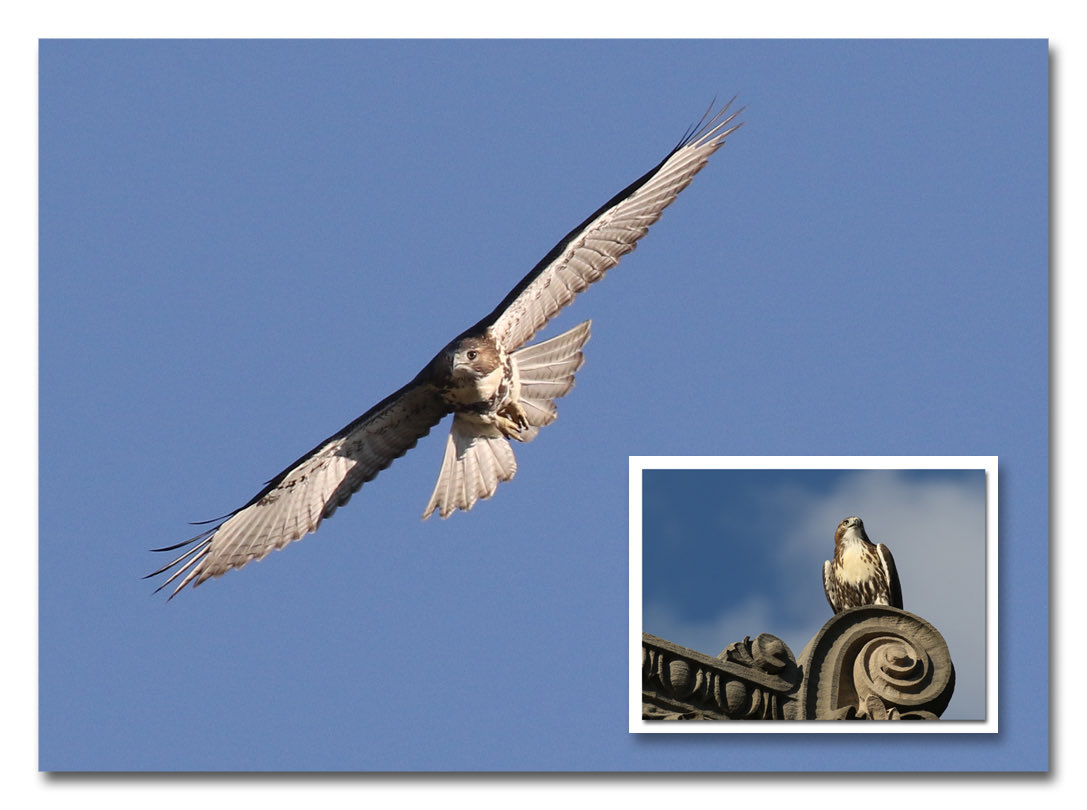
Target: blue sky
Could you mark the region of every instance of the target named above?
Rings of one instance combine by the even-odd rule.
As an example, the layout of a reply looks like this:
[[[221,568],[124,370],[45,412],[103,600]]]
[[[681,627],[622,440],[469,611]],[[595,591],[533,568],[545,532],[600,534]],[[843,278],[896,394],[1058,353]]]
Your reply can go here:
[[[1046,669],[1047,410],[1048,66],[1045,42],[189,42],[50,42],[40,46],[40,681],[40,768],[44,770],[609,770],[853,768],[861,750],[867,767],[1033,769],[1046,761]],[[628,455],[1000,455],[1002,568],[1002,692],[1001,739],[793,739],[645,741],[626,734],[627,462]],[[165,604],[140,577],[161,563],[148,549],[186,539],[190,526],[244,504],[278,470],[411,378],[447,340],[488,312],[568,229],[661,158],[712,100],[737,94],[746,121],[631,255],[556,320],[544,338],[592,317],[586,362],[554,425],[518,453],[518,477],[467,515],[419,521],[441,461],[443,427],[367,486],[314,536]]]
[[[984,469],[646,469],[642,474],[642,626],[645,631],[714,656],[732,643],[766,631],[783,639],[798,659],[806,644],[832,615],[822,588],[822,565],[834,553],[833,535],[841,518],[860,515],[873,542],[886,543],[894,555],[902,584],[905,608],[932,623],[944,636],[956,667],[956,688],[944,720],[985,720],[986,674],[986,485]]]

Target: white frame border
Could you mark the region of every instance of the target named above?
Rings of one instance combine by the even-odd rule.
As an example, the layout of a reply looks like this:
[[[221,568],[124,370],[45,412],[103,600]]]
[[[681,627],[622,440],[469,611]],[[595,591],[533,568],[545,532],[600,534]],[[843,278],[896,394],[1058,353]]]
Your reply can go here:
[[[629,456],[629,733],[998,733],[998,728],[998,612],[996,603],[998,592],[998,456]],[[642,472],[648,469],[846,469],[871,470],[918,469],[984,469],[986,474],[986,550],[985,576],[986,584],[985,721],[941,721],[937,723],[845,723],[812,721],[796,722],[672,722],[643,720],[641,696],[642,536]]]

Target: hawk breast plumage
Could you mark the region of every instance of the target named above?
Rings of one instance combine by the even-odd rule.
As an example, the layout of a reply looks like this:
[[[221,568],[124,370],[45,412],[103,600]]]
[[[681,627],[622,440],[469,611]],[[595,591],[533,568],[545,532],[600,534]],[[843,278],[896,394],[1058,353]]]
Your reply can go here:
[[[708,114],[651,170],[610,199],[559,242],[490,314],[452,340],[407,384],[285,468],[245,505],[220,519],[195,538],[157,551],[186,550],[149,577],[173,571],[159,589],[176,582],[171,598],[188,585],[194,586],[281,548],[311,532],[366,483],[412,447],[447,415],[454,415],[438,480],[422,517],[438,512],[443,518],[493,495],[499,483],[513,478],[517,468],[510,440],[528,442],[556,418],[555,400],[569,392],[583,360],[582,349],[591,334],[588,321],[544,342],[525,346],[549,320],[626,255],[737,127],[727,105],[715,114]]]
[[[850,516],[839,523],[835,535],[835,550],[832,560],[825,562],[823,572],[825,594],[835,614],[850,608],[868,605],[886,605],[902,609],[903,605],[900,581],[893,557],[886,544],[872,544],[866,533],[863,522],[860,517]]]

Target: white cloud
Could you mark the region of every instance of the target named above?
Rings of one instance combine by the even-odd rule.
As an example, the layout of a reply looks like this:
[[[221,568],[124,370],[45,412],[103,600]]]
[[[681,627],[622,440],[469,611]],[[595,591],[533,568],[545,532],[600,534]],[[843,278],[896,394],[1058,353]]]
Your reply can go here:
[[[808,504],[796,504],[795,521],[788,524],[781,543],[781,563],[788,575],[820,576],[822,563],[833,551],[833,530],[844,516],[860,515],[873,542],[885,542],[893,552],[902,583],[904,607],[930,622],[944,636],[956,665],[957,687],[946,719],[981,719],[984,715],[985,593],[985,486],[949,482],[946,478],[928,481],[897,474],[860,472],[845,478],[836,490],[818,499],[808,496]],[[826,617],[824,613],[813,626],[813,634]]]

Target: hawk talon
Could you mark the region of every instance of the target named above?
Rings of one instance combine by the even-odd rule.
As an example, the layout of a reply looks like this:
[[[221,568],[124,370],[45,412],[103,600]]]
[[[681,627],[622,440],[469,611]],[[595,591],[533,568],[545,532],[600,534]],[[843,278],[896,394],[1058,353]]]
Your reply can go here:
[[[522,426],[507,417],[497,413],[495,416],[495,424],[502,433],[507,438],[520,440],[520,435]]]
[[[517,433],[530,427],[526,413],[519,403],[515,402],[507,402],[497,413],[498,419],[510,424],[514,426]],[[502,428],[504,433],[509,435],[505,428]]]

